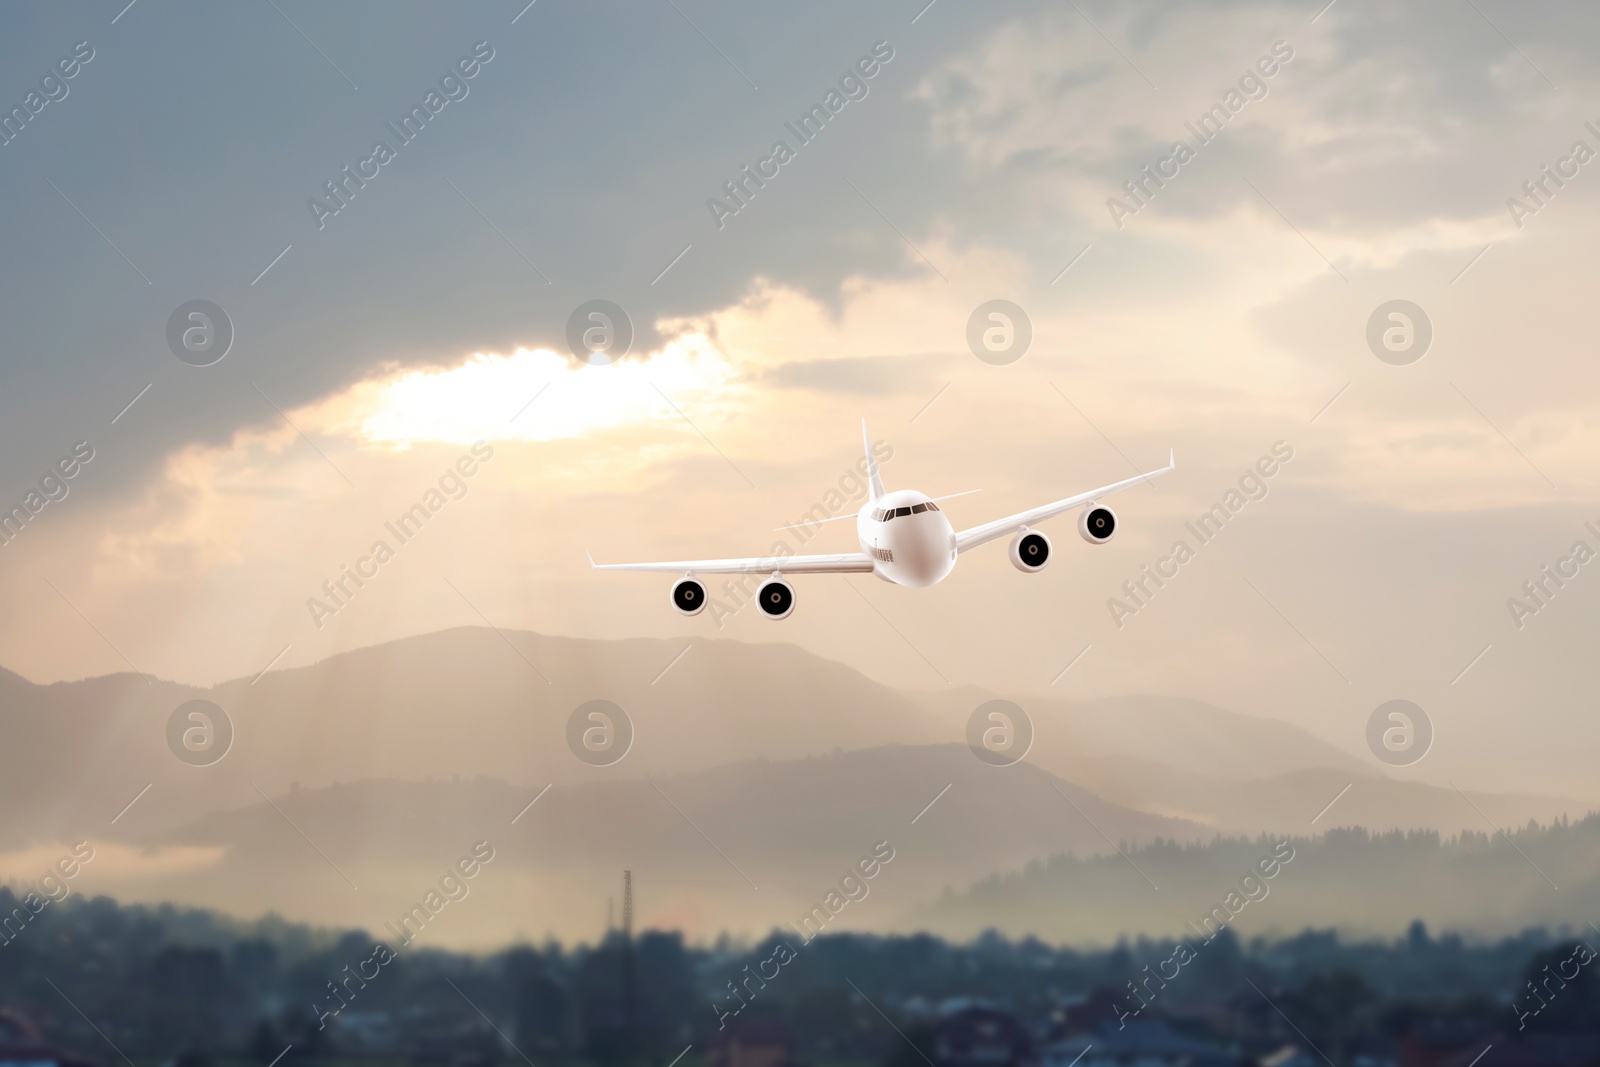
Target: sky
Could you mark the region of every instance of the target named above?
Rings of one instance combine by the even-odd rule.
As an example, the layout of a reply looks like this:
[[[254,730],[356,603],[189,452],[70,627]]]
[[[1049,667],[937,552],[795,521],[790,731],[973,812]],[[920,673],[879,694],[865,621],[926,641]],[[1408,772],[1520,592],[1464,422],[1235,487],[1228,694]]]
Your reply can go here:
[[[0,109],[15,109],[1,152],[0,507],[40,505],[0,554],[0,665],[40,683],[132,670],[206,686],[408,635],[468,624],[591,637],[704,635],[794,643],[897,686],[1075,697],[1162,692],[1297,724],[1360,755],[1373,708],[1408,698],[1432,718],[1434,749],[1405,773],[1434,782],[1600,798],[1591,781],[1600,537],[1600,384],[1588,311],[1595,279],[1598,9],[1573,3],[1033,3],[572,3],[215,5],[118,0],[0,12]],[[968,495],[945,505],[957,529],[1159,467],[1173,450],[1177,472],[1115,498],[1121,532],[1108,546],[1081,542],[1069,514],[1046,524],[1057,555],[1039,575],[1015,572],[1000,542],[972,552],[939,587],[909,591],[857,576],[801,577],[794,616],[776,625],[744,609],[683,619],[669,609],[667,576],[591,572],[586,552],[602,562],[763,554],[815,505],[839,514],[861,451],[861,420],[888,451],[887,485]],[[633,343],[607,366],[575,358],[568,322],[594,299],[623,308]],[[1032,342],[1011,362],[982,361],[968,344],[969,319],[994,299],[1022,308]],[[232,335],[221,358],[176,355],[191,301],[221,307]],[[310,604],[381,539],[393,554],[331,614]],[[1134,599],[1123,590],[1184,540],[1193,554],[1163,586]],[[1230,521],[1203,545],[1184,525],[1238,490]],[[1411,348],[1382,349],[1390,301],[1410,309]],[[804,551],[854,551],[848,523],[820,527]],[[423,530],[401,544],[384,524],[437,499]],[[795,132],[815,106],[831,116],[814,137]]]

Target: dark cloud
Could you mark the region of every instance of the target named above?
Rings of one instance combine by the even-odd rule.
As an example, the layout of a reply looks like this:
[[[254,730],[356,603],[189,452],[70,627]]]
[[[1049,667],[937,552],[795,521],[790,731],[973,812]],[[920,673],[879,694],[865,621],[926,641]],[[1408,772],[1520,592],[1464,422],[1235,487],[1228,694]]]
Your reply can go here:
[[[1059,176],[1116,187],[1176,134],[1160,106],[1130,115],[1083,107],[1075,122],[1114,147],[1097,155],[1026,143],[997,165],[978,166],[934,132],[939,117],[983,88],[943,71],[1011,23],[1034,28],[1055,8],[1040,2],[937,6],[911,25],[920,4],[852,5],[840,1],[789,8],[706,3],[537,5],[510,24],[519,6],[282,5],[313,46],[275,10],[139,4],[116,21],[101,8],[8,9],[0,18],[0,101],[22,100],[37,73],[85,39],[96,57],[0,156],[0,213],[9,252],[0,266],[0,312],[6,323],[0,421],[0,488],[19,483],[71,438],[102,437],[109,470],[131,485],[174,446],[281,421],[262,393],[286,411],[383,363],[449,363],[475,350],[561,344],[567,316],[581,302],[603,296],[627,308],[647,349],[660,318],[698,314],[735,302],[759,276],[837,304],[845,278],[933,275],[906,247],[939,234],[957,254],[979,244],[1015,250],[1047,278],[1104,222],[1102,200],[1080,203],[1048,183]],[[1145,67],[1154,51],[1181,57],[1182,74],[1225,89],[1258,42],[1238,41],[1238,60],[1211,71],[1173,42],[1198,18],[1259,17],[1263,44],[1275,31],[1301,43],[1301,55],[1246,124],[1227,132],[1155,208],[1183,218],[1222,216],[1253,196],[1241,176],[1281,195],[1299,223],[1369,232],[1435,218],[1474,218],[1495,210],[1520,180],[1571,142],[1585,116],[1576,98],[1551,90],[1531,62],[1562,86],[1578,86],[1592,65],[1599,11],[1564,3],[1531,9],[1483,5],[1516,48],[1470,8],[1440,1],[1390,10],[1341,3],[1316,23],[1296,7],[1235,4],[1084,5],[1094,22]],[[495,58],[320,231],[306,202],[357,161],[481,39]],[[1088,25],[1071,24],[1071,48],[1044,92],[1068,104],[1119,94],[1160,101]],[[200,296],[222,304],[238,328],[233,352],[215,368],[191,369],[165,350],[165,320],[178,304]],[[786,129],[881,40],[895,55],[810,145]],[[719,229],[705,203],[783,138],[796,156]],[[798,367],[773,380],[839,390],[888,388],[870,367],[827,382]],[[1025,120],[1027,100],[992,117],[991,136]],[[152,389],[115,427],[109,421],[147,384]],[[1315,120],[1336,132],[1307,143],[1303,125]]]

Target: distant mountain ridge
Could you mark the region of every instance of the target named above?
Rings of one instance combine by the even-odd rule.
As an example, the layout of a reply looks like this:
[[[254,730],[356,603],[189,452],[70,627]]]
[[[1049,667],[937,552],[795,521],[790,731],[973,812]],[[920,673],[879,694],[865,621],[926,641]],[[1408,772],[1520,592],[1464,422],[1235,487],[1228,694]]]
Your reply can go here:
[[[1003,769],[980,762],[965,746],[967,718],[990,694],[969,689],[933,695],[901,693],[795,647],[712,640],[583,640],[468,627],[406,639],[203,690],[126,674],[41,686],[0,671],[0,802],[10,816],[0,828],[0,877],[27,877],[57,843],[89,838],[102,852],[84,876],[85,888],[137,900],[181,900],[251,916],[270,909],[319,923],[381,925],[476,839],[505,849],[473,891],[494,906],[457,908],[429,937],[489,944],[515,932],[583,936],[625,866],[652,887],[643,910],[694,931],[763,930],[800,913],[865,849],[882,839],[903,852],[845,925],[889,926],[939,898],[1060,855],[1099,856],[1160,840],[1199,843],[1219,834],[1304,833],[1336,794],[1340,798],[1315,829],[1360,823],[1377,829],[1481,826],[1480,808],[1502,826],[1583,813],[1585,806],[1561,799],[1468,794],[1390,779],[1302,730],[1174,697],[1126,697],[1092,701],[1022,700],[1036,732],[1027,760]],[[167,749],[166,724],[175,707],[197,697],[217,702],[236,727],[232,750],[212,767],[186,766]],[[567,748],[567,720],[579,704],[599,696],[620,704],[636,734],[627,758],[609,768],[586,765]]]
[[[967,716],[991,695],[972,688],[934,695],[898,693],[847,667],[788,645],[747,645],[725,640],[588,640],[460,627],[340,654],[322,662],[200,689],[123,674],[41,686],[0,671],[0,802],[12,816],[0,830],[0,850],[104,830],[108,820],[148,784],[152,789],[111,832],[131,839],[188,824],[199,813],[236,808],[300,785],[314,788],[350,781],[488,776],[527,786],[683,773],[761,757],[782,760],[891,745],[938,745],[964,741]],[[1088,701],[1024,699],[1036,732],[1028,762],[1129,808],[1238,833],[1288,826],[1302,795],[1359,783],[1332,813],[1332,826],[1356,812],[1372,827],[1431,827],[1450,832],[1476,823],[1476,813],[1449,792],[1400,781],[1291,725],[1247,717],[1183,698],[1131,696]],[[618,702],[634,721],[635,743],[623,764],[598,770],[573,759],[564,741],[567,718],[580,703],[598,696]],[[217,702],[237,729],[232,751],[214,768],[185,767],[166,748],[165,725],[174,708],[195,697]],[[1561,798],[1489,797],[1484,810],[1506,824],[1581,814],[1587,807]]]
[[[1283,934],[1306,928],[1336,929],[1359,936],[1395,937],[1419,916],[1431,927],[1468,932],[1487,938],[1511,936],[1534,927],[1584,929],[1600,910],[1600,813],[1578,820],[1512,830],[1507,834],[1467,831],[1453,838],[1422,831],[1371,834],[1361,829],[1338,829],[1314,839],[1303,834],[1220,839],[1198,846],[1170,842],[1127,849],[1127,856],[1056,857],[1018,872],[987,878],[964,893],[950,893],[907,917],[909,923],[959,940],[989,929],[1075,943],[1107,944],[1106,929],[1128,936],[1179,937],[1200,942],[1221,923],[1243,937]],[[1294,855],[1272,879],[1240,884],[1264,857],[1286,840]]]
[[[897,853],[868,899],[839,920],[838,927],[880,928],[944,889],[962,889],[994,871],[1016,869],[1061,852],[1113,852],[1113,841],[1209,838],[1204,826],[1123,809],[1025,763],[1009,768],[987,767],[958,743],[932,746],[886,746],[786,761],[758,759],[649,780],[625,777],[533,789],[493,779],[422,783],[386,779],[303,790],[199,818],[191,825],[144,840],[146,847],[214,854],[215,862],[151,877],[113,876],[114,863],[98,867],[94,890],[124,897],[131,890],[248,916],[270,909],[323,925],[374,925],[406,909],[408,886],[424,889],[469,842],[486,839],[498,852],[472,890],[487,905],[455,908],[439,936],[493,943],[518,931],[532,936],[591,937],[623,868],[634,870],[641,920],[711,936],[723,931],[757,934],[802,916],[858,856],[882,840]]]
[[[1148,695],[1132,695],[1078,700],[1031,698],[1023,702],[1038,727],[1034,756],[1047,763],[1079,757],[1099,759],[1133,756],[1187,772],[1234,780],[1265,778],[1318,766],[1362,774],[1374,774],[1373,767],[1292,724],[1243,715],[1191,698]],[[957,692],[922,694],[918,703],[943,721],[964,721],[971,709],[990,699],[1007,695],[965,686]],[[1057,724],[1058,730],[1044,729],[1046,724]],[[1134,751],[1129,739],[1138,741]]]

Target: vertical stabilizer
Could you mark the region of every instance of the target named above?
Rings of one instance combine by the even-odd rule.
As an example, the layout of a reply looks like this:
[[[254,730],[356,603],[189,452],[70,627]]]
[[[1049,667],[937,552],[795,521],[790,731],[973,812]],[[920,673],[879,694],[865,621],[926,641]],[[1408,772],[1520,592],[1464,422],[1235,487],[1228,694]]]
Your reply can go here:
[[[873,447],[864,417],[862,423],[864,445],[871,499],[875,501],[884,495],[885,491],[880,476],[877,462],[874,454]]]

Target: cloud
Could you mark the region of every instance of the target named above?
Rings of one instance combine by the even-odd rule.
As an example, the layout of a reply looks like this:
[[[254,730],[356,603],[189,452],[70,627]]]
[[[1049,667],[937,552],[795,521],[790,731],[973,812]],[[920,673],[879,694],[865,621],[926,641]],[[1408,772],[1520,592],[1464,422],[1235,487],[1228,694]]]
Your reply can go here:
[[[545,350],[518,349],[509,356],[479,353],[447,369],[405,370],[396,366],[295,413],[312,427],[368,445],[405,450],[420,442],[467,445],[480,440],[546,441],[580,437],[603,430],[681,418],[672,399],[721,408],[739,401],[743,391],[729,362],[704,336],[677,336],[658,351],[637,359],[624,359],[610,365],[592,365]]]
[[[93,859],[81,867],[80,873],[69,883],[74,892],[110,880],[121,882],[190,873],[214,867],[224,856],[227,849],[220,847],[176,846],[137,847],[110,842],[93,842]],[[0,853],[0,882],[11,884],[33,884],[59,860],[72,854],[69,846],[51,844]]]
[[[761,84],[755,92],[669,8],[537,4],[516,27],[480,8],[425,8],[426,33],[356,2],[326,13],[317,41],[362,87],[355,94],[330,70],[285,80],[304,41],[239,32],[246,12],[134,7],[59,114],[7,148],[16,188],[0,207],[12,253],[0,267],[9,330],[0,403],[0,499],[15,499],[67,445],[88,437],[98,456],[40,536],[1,549],[0,661],[45,679],[127,668],[92,625],[148,672],[193,679],[251,675],[293,641],[282,665],[478,618],[444,582],[456,582],[495,622],[557,633],[679,633],[656,585],[590,575],[583,551],[614,559],[753,554],[857,458],[859,417],[895,445],[894,484],[986,493],[951,503],[952,517],[976,521],[1110,480],[1178,449],[1179,474],[1126,500],[1119,542],[1029,579],[980,554],[917,604],[873,583],[865,595],[950,675],[1003,688],[1054,677],[1061,647],[1097,643],[1108,574],[1125,575],[1276,438],[1302,450],[1245,557],[1222,547],[1138,623],[1141,635],[1070,676],[1116,691],[1161,686],[1272,713],[1343,722],[1307,648],[1254,660],[1275,623],[1235,574],[1294,576],[1306,583],[1283,609],[1310,633],[1330,597],[1345,605],[1326,631],[1371,637],[1341,664],[1396,648],[1447,680],[1490,638],[1471,630],[1477,606],[1498,626],[1507,579],[1569,540],[1575,516],[1538,510],[1561,498],[1575,511],[1599,496],[1600,382],[1587,319],[1600,224],[1589,167],[1516,231],[1504,201],[1582,135],[1594,89],[1600,8],[1428,2],[1396,6],[1265,3],[936,5],[923,16],[826,0],[800,9],[731,5],[716,12],[717,46]],[[369,142],[400,101],[479,36],[499,50],[470,98],[323,232],[306,219],[305,192]],[[480,436],[497,442],[495,464],[325,632],[306,634],[304,600]],[[706,199],[876,39],[897,48],[866,100],[829,128],[721,231],[707,219]],[[927,670],[842,584],[816,581],[784,628],[738,622],[741,640],[793,640],[911,685]],[[1105,205],[1279,38],[1295,47],[1294,62],[1122,230]],[[562,354],[567,316],[595,297],[622,304],[638,328],[637,355],[615,367],[583,367]],[[178,364],[163,339],[171,309],[201,295],[225,306],[237,326],[234,351],[210,369]],[[1368,315],[1394,297],[1417,301],[1434,321],[1434,348],[1410,368],[1378,363],[1363,340]],[[967,316],[996,297],[1027,308],[1034,347],[1011,367],[981,366],[965,349]],[[85,36],[70,8],[50,8],[1,40],[25,59]],[[1533,683],[1548,727],[1585,699],[1579,658],[1557,659]],[[1433,568],[1402,626],[1361,606],[1406,597],[1419,559]],[[194,130],[249,130],[250,143],[195,153]],[[1439,549],[1480,539],[1490,548],[1444,568]],[[1418,624],[1426,605],[1459,626],[1444,634]],[[843,523],[819,534],[829,550],[853,547]],[[1404,690],[1404,664],[1381,675]]]
[[[952,357],[913,355],[885,356],[845,359],[807,360],[781,364],[767,373],[764,380],[782,387],[795,387],[825,393],[880,397],[918,393],[936,385],[936,367],[953,362]]]

